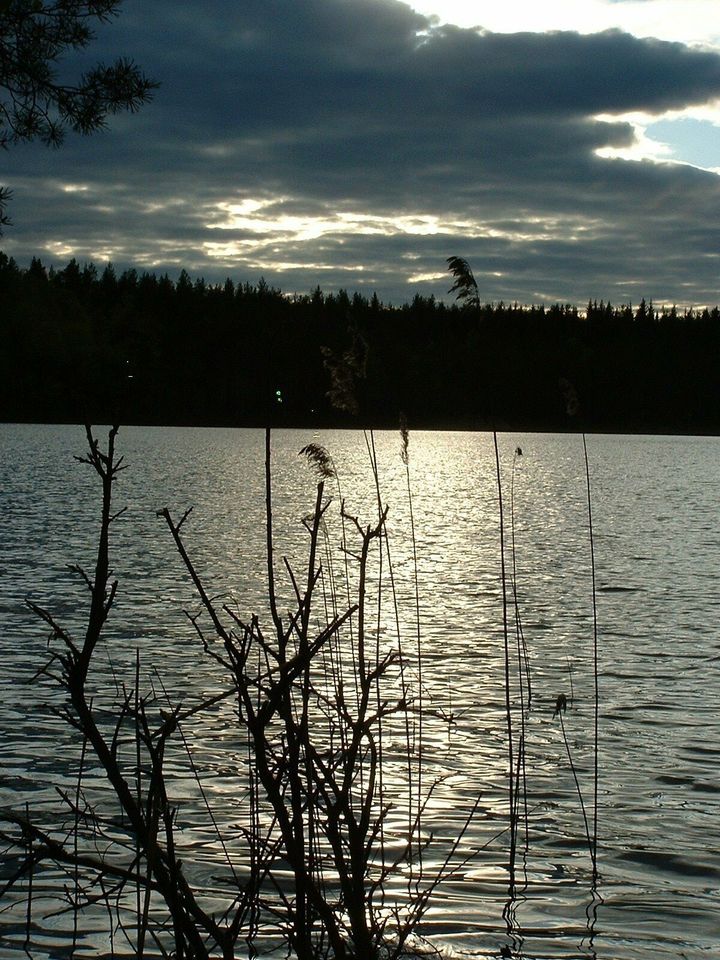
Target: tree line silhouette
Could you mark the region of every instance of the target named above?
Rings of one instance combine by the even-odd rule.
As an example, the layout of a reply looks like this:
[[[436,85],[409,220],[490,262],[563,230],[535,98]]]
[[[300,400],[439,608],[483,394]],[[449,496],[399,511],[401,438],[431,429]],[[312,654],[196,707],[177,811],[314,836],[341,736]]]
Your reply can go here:
[[[71,260],[62,270],[47,269],[36,257],[27,269],[0,252],[0,420],[74,423],[79,421],[193,425],[396,426],[401,411],[415,428],[553,430],[578,429],[617,432],[717,433],[720,428],[719,358],[720,310],[658,310],[644,300],[637,307],[592,301],[582,311],[573,305],[531,306],[473,301],[447,303],[418,295],[399,307],[346,291],[288,296],[265,282],[210,284],[181,272],[177,280],[131,269],[118,275],[110,264],[103,269]]]

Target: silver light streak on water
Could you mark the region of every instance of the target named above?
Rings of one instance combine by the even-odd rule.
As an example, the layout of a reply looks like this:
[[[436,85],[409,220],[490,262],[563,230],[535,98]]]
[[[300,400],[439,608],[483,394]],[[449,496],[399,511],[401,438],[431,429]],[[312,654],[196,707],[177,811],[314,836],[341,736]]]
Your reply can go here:
[[[555,706],[562,693],[570,704],[563,720],[586,804],[592,797],[592,601],[582,440],[577,436],[503,434],[499,438],[507,525],[513,460],[517,595],[529,660],[534,699],[527,725],[527,844],[520,839],[512,945],[528,960],[589,957],[606,960],[705,960],[718,954],[717,904],[720,891],[720,642],[718,638],[720,439],[711,438],[589,436],[598,595],[600,674],[599,903],[591,897],[591,867],[583,821]],[[496,956],[507,940],[508,854],[505,700],[497,490],[492,437],[485,433],[410,433],[410,461],[418,551],[424,683],[440,722],[428,724],[427,757],[434,769],[449,774],[429,813],[435,833],[452,837],[478,793],[482,799],[469,839],[481,852],[439,891],[422,932],[447,955]],[[242,613],[266,616],[262,431],[125,427],[118,441],[130,467],[118,483],[114,502],[129,509],[115,530],[112,565],[120,584],[117,604],[106,631],[108,654],[118,675],[129,676],[138,648],[145,668],[162,679],[171,697],[189,704],[212,691],[219,680],[181,611],[198,605],[157,509],[194,510],[187,531],[188,545],[211,590],[236,600]],[[84,451],[84,434],[79,427],[0,425],[0,805],[45,810],[57,805],[56,786],[73,786],[80,747],[51,711],[59,699],[51,687],[26,683],[48,656],[42,628],[22,603],[29,596],[80,630],[86,591],[68,576],[67,563],[92,564],[99,505],[90,472],[71,459]],[[378,508],[362,432],[278,431],[273,437],[275,533],[278,551],[300,561],[306,539],[300,522],[313,506],[315,478],[297,451],[316,439],[334,456],[349,511],[371,522]],[[245,748],[228,706],[187,730],[216,819],[233,834],[236,776]],[[382,499],[390,508],[388,519],[403,634],[414,631],[414,591],[407,494],[398,433],[376,433]],[[176,796],[181,800],[186,853],[195,876],[212,891],[220,860],[193,785],[177,758]],[[56,917],[36,930],[32,956],[67,956],[70,935],[66,921]],[[21,956],[25,940],[21,917],[0,913],[0,956]],[[79,940],[78,955],[95,956],[109,949],[100,915]],[[394,615],[388,607],[381,634],[396,644]],[[103,790],[98,774],[88,788]],[[51,890],[50,874],[38,886]]]

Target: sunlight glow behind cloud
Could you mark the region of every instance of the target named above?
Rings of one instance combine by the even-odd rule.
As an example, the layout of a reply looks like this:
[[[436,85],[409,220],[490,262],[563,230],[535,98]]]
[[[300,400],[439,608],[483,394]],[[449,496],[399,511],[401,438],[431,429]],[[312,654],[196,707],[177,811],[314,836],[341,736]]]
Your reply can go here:
[[[372,215],[359,212],[342,212],[322,217],[301,217],[272,213],[292,198],[281,198],[261,200],[247,198],[238,203],[220,202],[205,225],[208,230],[243,233],[242,237],[204,243],[204,249],[213,257],[238,257],[261,246],[268,250],[280,241],[300,243],[325,237],[332,238],[341,243],[345,236],[376,236],[391,237],[400,235],[425,237],[462,235],[468,238],[500,239],[512,242],[546,241],[560,237],[575,238],[593,228],[586,218],[525,216],[512,221],[503,220],[501,224],[491,220],[457,220],[422,214]]]
[[[490,31],[505,32],[573,30],[584,34],[617,28],[640,37],[647,36],[716,50],[720,50],[720,21],[718,17],[718,0],[582,0],[547,0],[537,3],[526,0],[506,0],[502,3],[488,0],[409,0],[414,9],[426,15],[436,16],[440,21],[467,27],[479,26]],[[697,107],[653,117],[634,118],[624,115],[604,119],[627,119],[635,125],[637,142],[630,148],[603,147],[595,152],[598,157],[638,160],[689,162],[688,156],[697,157],[696,142],[686,142],[689,132],[680,125],[676,128],[673,147],[646,135],[647,127],[659,119],[675,121],[692,117],[720,126],[720,104],[713,107]],[[700,164],[696,158],[692,164],[709,171],[716,171],[720,158],[709,152]]]
[[[698,136],[705,126],[720,128],[720,101],[715,104],[688,108],[684,110],[667,111],[659,115],[637,112],[615,115],[599,114],[594,119],[605,122],[628,122],[634,127],[635,141],[630,147],[603,147],[595,151],[597,156],[603,158],[616,158],[633,161],[648,160],[671,163],[686,163],[709,172],[717,172],[720,156],[710,147],[705,146],[704,139]],[[661,125],[665,139],[658,137],[653,125]],[[688,125],[684,120],[697,120],[698,125]]]
[[[618,28],[639,37],[651,37],[720,51],[720,19],[718,15],[718,0],[592,0],[548,0],[540,4],[525,0],[507,0],[503,3],[485,0],[410,0],[411,7],[427,16],[435,16],[442,23],[451,23],[463,27],[478,27],[500,33],[531,31],[575,30],[581,33],[591,33]],[[636,127],[637,144],[626,148],[603,147],[595,152],[598,157],[638,160],[689,162],[688,156],[698,157],[697,141],[686,140],[692,134],[681,125],[676,128],[673,146],[655,140],[646,134],[647,128],[658,119],[675,120],[692,117],[720,126],[720,102],[714,106],[696,107],[664,114],[660,117],[622,115],[602,118],[612,120],[628,120]],[[720,159],[710,152],[700,164],[695,158],[693,165],[715,172]]]
[[[650,36],[671,41],[720,47],[720,24],[717,17],[717,0],[623,0],[617,3],[606,0],[545,0],[541,3],[528,0],[460,0],[409,0],[411,7],[426,15],[435,15],[441,21],[465,27],[480,26],[491,31],[504,32],[571,30],[588,33],[617,28],[641,37]]]
[[[581,0],[547,0],[541,4],[525,0],[507,0],[500,4],[490,0],[409,0],[414,9],[426,15],[435,15],[439,20],[465,27],[479,26],[490,31],[506,32],[570,30],[589,33],[618,28],[640,37],[651,37],[720,51],[720,21],[717,16],[719,0]],[[672,145],[655,139],[646,129],[658,119],[676,121],[692,117],[720,127],[720,103],[713,106],[693,107],[656,116],[619,115],[602,119],[627,121],[635,125],[636,143],[630,147],[604,147],[594,151],[598,157],[631,160],[646,160],[687,163],[711,172],[716,171],[720,158],[711,150],[703,158],[697,131],[678,124],[673,132]]]
[[[424,295],[446,296],[445,260],[451,254],[469,259],[487,299],[550,299],[587,301],[587,296],[678,301],[687,289],[695,303],[717,299],[720,240],[720,109],[720,55],[687,46],[695,42],[720,52],[714,13],[720,0],[550,0],[546,3],[416,0],[415,7],[462,24],[481,23],[486,32],[437,27],[400,0],[267,0],[244,4],[203,0],[203,14],[188,32],[185,9],[164,0],[141,6],[137,1],[124,9],[98,56],[126,51],[162,82],[154,102],[135,117],[114,118],[107,131],[88,141],[71,135],[60,152],[23,144],[5,155],[3,173],[13,191],[13,226],[2,239],[5,252],[25,263],[39,253],[59,267],[65,259],[112,259],[117,269],[187,270],[206,279],[266,280],[281,289],[352,288],[393,300],[407,297],[409,283]],[[637,39],[650,34],[669,38],[673,43]]]
[[[399,233],[422,236],[429,236],[444,232],[450,232],[469,227],[469,223],[453,221],[442,223],[438,217],[420,214],[407,216],[385,216],[365,214],[360,212],[340,212],[323,217],[282,215],[282,205],[291,198],[281,197],[268,200],[246,199],[239,203],[218,203],[216,209],[222,215],[222,219],[213,218],[206,224],[206,228],[212,230],[246,231],[255,235],[282,234],[297,240],[312,240],[330,234],[390,235]],[[253,238],[250,242],[258,242]]]

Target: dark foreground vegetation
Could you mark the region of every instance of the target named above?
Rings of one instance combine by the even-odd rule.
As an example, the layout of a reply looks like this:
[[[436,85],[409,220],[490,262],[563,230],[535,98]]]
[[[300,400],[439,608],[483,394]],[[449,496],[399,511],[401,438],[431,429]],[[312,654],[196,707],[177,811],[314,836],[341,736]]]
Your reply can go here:
[[[198,602],[184,614],[213,670],[206,685],[188,685],[180,702],[173,702],[147,643],[133,651],[114,612],[118,585],[112,578],[116,523],[126,511],[115,504],[116,481],[126,465],[116,451],[117,426],[101,444],[88,425],[86,455],[75,458],[93,470],[100,491],[101,513],[94,568],[70,567],[89,593],[80,630],[70,628],[62,617],[28,599],[28,606],[49,631],[47,657],[33,678],[39,690],[59,693],[52,713],[68,727],[76,748],[71,780],[58,786],[51,805],[34,795],[19,808],[0,808],[0,936],[13,952],[39,955],[50,919],[70,958],[104,942],[111,957],[144,960],[229,960],[282,955],[300,960],[408,960],[441,955],[433,943],[432,905],[453,880],[480,897],[489,893],[469,872],[485,849],[495,848],[491,871],[508,892],[496,930],[497,958],[529,958],[516,910],[527,898],[535,812],[527,790],[534,754],[525,752],[530,723],[546,722],[553,702],[590,854],[575,860],[573,885],[588,881],[582,954],[594,958],[599,891],[598,852],[599,661],[590,470],[583,437],[592,609],[591,649],[583,656],[592,678],[589,760],[575,762],[582,740],[572,718],[575,686],[568,656],[567,692],[551,698],[542,670],[535,673],[524,632],[516,578],[514,479],[522,449],[514,452],[509,490],[504,488],[496,433],[493,446],[497,483],[499,609],[505,680],[497,695],[496,718],[504,717],[506,803],[480,802],[493,783],[458,783],[449,766],[448,730],[459,722],[437,685],[437,670],[447,672],[448,662],[425,656],[434,648],[423,635],[408,433],[401,436],[411,522],[413,610],[407,620],[400,615],[400,569],[391,542],[373,434],[366,436],[378,505],[373,520],[358,519],[347,506],[330,452],[314,443],[300,450],[317,476],[315,507],[302,521],[307,533],[305,567],[279,555],[275,530],[271,430],[265,430],[266,612],[246,619],[230,594],[214,595],[195,562],[191,512],[158,511],[158,524],[173,541]],[[208,746],[222,729],[222,763],[212,757]],[[491,743],[473,735],[473,751],[486,751]],[[482,841],[470,829],[485,819]],[[459,915],[456,927],[474,923]]]
[[[205,652],[220,668],[215,689],[202,699],[188,690],[185,702],[172,704],[149,652],[137,650],[134,675],[123,683],[122,652],[113,648],[114,698],[101,651],[110,658],[105,632],[119,585],[111,579],[111,530],[125,510],[115,511],[112,493],[124,459],[116,455],[116,426],[103,448],[87,426],[88,453],[78,459],[95,470],[103,494],[95,573],[72,567],[91,592],[84,638],[72,634],[53,614],[29,600],[30,608],[50,630],[50,658],[34,677],[60,688],[64,703],[55,714],[67,723],[82,749],[75,791],[58,790],[61,812],[0,810],[0,899],[3,913],[14,910],[25,917],[24,951],[31,957],[37,913],[51,900],[50,916],[71,917],[71,957],[80,939],[107,915],[110,955],[203,960],[283,954],[301,960],[394,960],[414,954],[422,921],[437,887],[463,868],[478,852],[463,841],[480,800],[471,805],[454,836],[436,836],[426,825],[426,809],[446,776],[429,776],[423,748],[423,721],[446,723],[445,715],[424,702],[419,619],[415,642],[401,642],[399,622],[395,648],[383,649],[379,628],[383,603],[397,604],[378,476],[378,521],[365,525],[346,510],[331,456],[314,443],[301,450],[319,475],[314,511],[303,522],[309,536],[306,571],[283,561],[297,607],[284,613],[274,545],[270,430],[266,431],[266,517],[268,625],[241,618],[238,607],[210,595],[192,559],[185,528],[191,509],[175,520],[169,509],[159,511],[198,594],[199,611],[185,613]],[[222,771],[207,764],[200,743],[187,747],[194,720],[211,724],[216,709],[233,703],[222,724],[228,752]],[[198,881],[198,863],[208,858],[208,842],[192,849],[193,814],[188,815],[188,783],[216,856],[211,877]],[[325,483],[341,497],[342,563],[333,565],[325,517],[332,500],[325,492]],[[233,778],[231,826],[219,827],[218,797],[209,785]],[[511,789],[509,811],[513,826],[518,819]],[[509,894],[515,897],[514,851]]]
[[[541,306],[450,304],[419,296],[399,307],[347,292],[288,296],[264,283],[211,285],[182,272],[176,282],[165,276],[69,263],[63,270],[47,270],[36,258],[26,270],[0,253],[0,420],[219,425],[396,426],[401,410],[414,427],[709,433],[720,432],[720,397],[717,359],[720,347],[720,310],[658,311],[644,301],[638,306],[591,302],[581,311],[572,305]]]

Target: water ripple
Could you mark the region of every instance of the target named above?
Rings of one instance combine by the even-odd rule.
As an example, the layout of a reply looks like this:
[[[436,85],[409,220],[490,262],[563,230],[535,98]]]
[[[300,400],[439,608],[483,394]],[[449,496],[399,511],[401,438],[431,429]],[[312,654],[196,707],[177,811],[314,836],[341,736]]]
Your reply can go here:
[[[411,434],[411,465],[419,560],[425,686],[438,719],[427,724],[427,768],[453,774],[437,795],[432,825],[438,836],[453,840],[470,803],[482,796],[469,843],[481,850],[467,868],[442,886],[422,932],[448,956],[488,958],[510,943],[528,960],[708,960],[718,955],[717,911],[720,864],[717,769],[720,756],[720,655],[716,633],[720,544],[716,531],[720,476],[720,443],[712,438],[589,437],[592,474],[601,658],[600,883],[596,923],[589,929],[592,876],[581,810],[554,704],[562,692],[570,703],[564,724],[586,805],[592,790],[592,614],[582,446],[575,436],[500,436],[503,480],[508,499],[515,447],[524,449],[515,467],[513,510],[517,600],[527,645],[534,701],[527,723],[527,844],[523,825],[512,937],[505,926],[509,881],[507,862],[506,726],[498,518],[491,438],[484,434]],[[120,588],[95,677],[97,702],[110,706],[115,683],[131,680],[137,649],[149,674],[161,678],[171,699],[194,703],[222,683],[215,665],[203,654],[182,612],[198,606],[155,510],[165,505],[178,514],[194,506],[188,533],[197,564],[212,591],[236,601],[244,616],[267,613],[263,585],[263,437],[259,431],[128,428],[119,437],[131,469],[122,475],[116,499],[130,508],[117,527],[113,550]],[[92,564],[97,508],[90,473],[71,462],[84,443],[79,428],[0,425],[0,623],[5,665],[0,682],[0,804],[18,807],[27,800],[46,817],[58,806],[56,788],[73,789],[79,749],[52,711],[60,702],[53,689],[26,683],[48,656],[44,633],[23,602],[29,595],[81,632],[84,587],[68,578],[66,563]],[[305,539],[299,522],[312,502],[315,481],[296,454],[312,438],[326,444],[339,467],[343,493],[360,517],[373,517],[375,492],[360,433],[281,431],[274,439],[276,532],[292,564],[301,565]],[[231,707],[227,704],[185,730],[211,808],[232,849],[239,849],[238,819],[243,800],[237,777],[247,763]],[[182,749],[168,758],[183,829],[184,856],[213,903],[228,875]],[[405,478],[394,433],[376,434],[383,497],[387,502],[403,629],[412,637],[414,600]],[[59,918],[33,929],[34,957],[68,956],[70,927]],[[23,954],[24,922],[8,913],[0,918],[1,954],[10,958]],[[78,943],[77,956],[111,956],[100,921]],[[52,898],[63,878],[47,870],[37,888]],[[326,559],[337,558],[338,530],[329,528]],[[396,629],[389,614],[379,634],[392,645]],[[86,783],[89,792],[105,789],[97,770]]]

